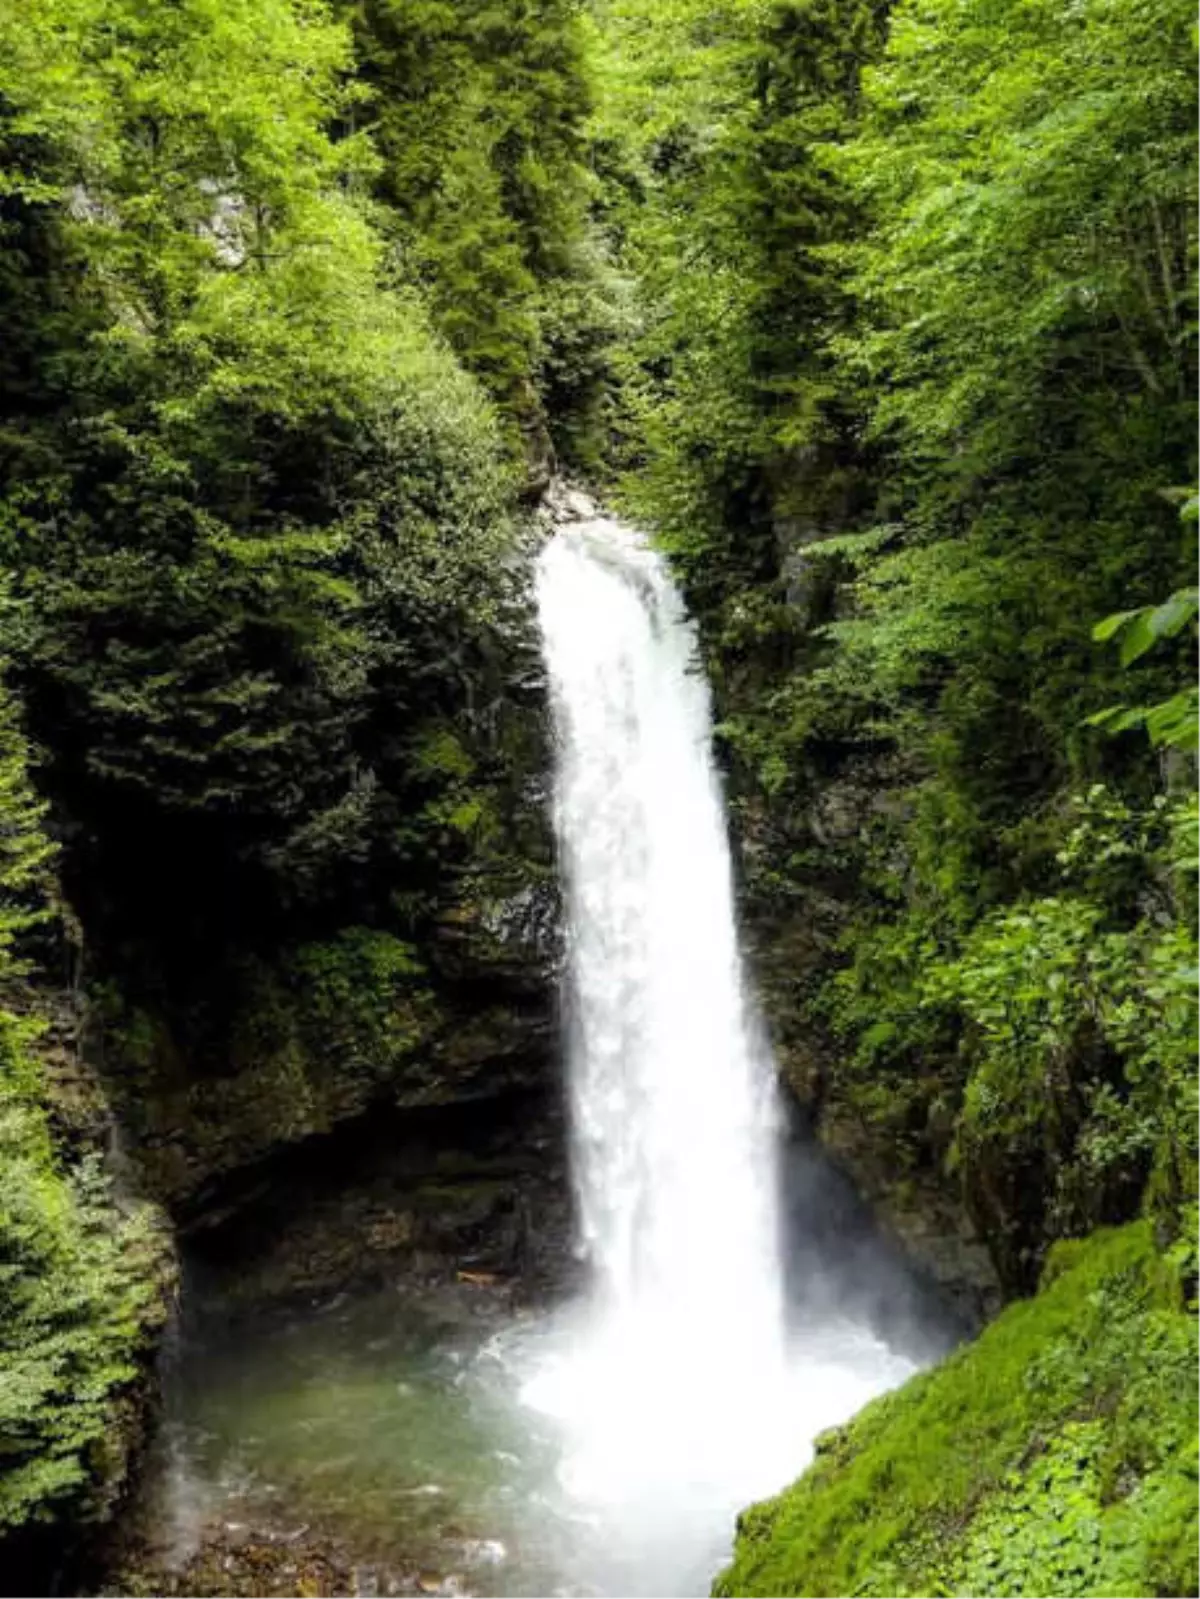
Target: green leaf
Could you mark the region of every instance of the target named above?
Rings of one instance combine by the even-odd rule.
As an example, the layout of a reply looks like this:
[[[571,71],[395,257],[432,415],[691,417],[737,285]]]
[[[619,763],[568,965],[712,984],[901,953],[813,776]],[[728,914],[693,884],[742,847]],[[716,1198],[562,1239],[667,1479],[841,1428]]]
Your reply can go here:
[[[1145,717],[1144,708],[1116,705],[1107,708],[1086,718],[1084,725],[1102,728],[1112,733],[1122,732],[1142,725]]]
[[[1123,631],[1120,644],[1119,657],[1121,666],[1129,666],[1149,651],[1157,641],[1158,636],[1154,630],[1153,623],[1154,612],[1147,608],[1134,613]]]
[[[1103,642],[1112,638],[1130,619],[1139,613],[1135,610],[1129,610],[1112,614],[1096,624],[1093,629],[1092,634],[1093,639],[1099,642]]]
[[[1151,627],[1156,638],[1171,637],[1181,631],[1187,624],[1195,619],[1200,602],[1200,589],[1190,588],[1177,591],[1152,613]]]

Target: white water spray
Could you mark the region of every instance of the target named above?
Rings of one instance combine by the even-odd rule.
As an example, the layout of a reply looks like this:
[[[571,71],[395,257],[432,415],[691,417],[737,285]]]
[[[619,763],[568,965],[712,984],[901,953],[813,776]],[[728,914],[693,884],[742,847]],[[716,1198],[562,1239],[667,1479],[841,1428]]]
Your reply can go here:
[[[599,515],[582,496],[573,496],[558,531],[541,556],[537,593],[557,736],[556,815],[566,894],[570,973],[568,1064],[574,1173],[585,1249],[595,1276],[584,1319],[565,1353],[548,1361],[527,1386],[526,1398],[566,1427],[566,1483],[579,1503],[592,1508],[608,1591],[665,1595],[704,1591],[728,1544],[734,1511],[747,1500],[777,1489],[804,1464],[810,1439],[909,1369],[860,1330],[844,1328],[798,1355],[785,1347],[776,1169],[777,1138],[772,1065],[749,1016],[738,950],[725,819],[711,755],[711,710],[693,633],[664,562],[637,533]]]

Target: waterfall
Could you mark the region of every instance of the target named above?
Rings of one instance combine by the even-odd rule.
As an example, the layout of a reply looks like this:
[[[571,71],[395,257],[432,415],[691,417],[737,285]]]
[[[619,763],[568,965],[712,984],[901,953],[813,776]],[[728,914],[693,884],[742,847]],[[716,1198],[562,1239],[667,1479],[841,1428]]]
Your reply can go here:
[[[574,1168],[584,1240],[607,1314],[653,1339],[688,1326],[716,1359],[777,1359],[782,1329],[770,1064],[755,1044],[742,990],[725,819],[710,751],[712,719],[693,634],[663,560],[619,524],[590,520],[567,525],[542,557],[539,595],[558,735],[557,811],[570,931],[570,1083]]]
[[[568,1486],[594,1512],[602,1591],[659,1594],[706,1591],[741,1504],[778,1488],[803,1465],[811,1437],[899,1374],[873,1345],[869,1373],[854,1369],[843,1328],[835,1357],[809,1349],[800,1365],[785,1347],[776,1168],[778,1140],[771,1059],[755,1027],[739,957],[725,816],[711,751],[711,711],[694,632],[663,558],[635,531],[599,515],[585,498],[572,494],[539,561],[538,602],[556,734],[555,819],[564,884],[568,941],[567,1062],[573,1172],[590,1287],[570,1345],[527,1384],[527,1399],[566,1426]]]
[[[605,1314],[652,1340],[689,1328],[714,1358],[777,1359],[781,1330],[771,1069],[749,1026],[735,933],[730,862],[720,793],[712,761],[709,696],[698,662],[695,638],[663,560],[631,532],[607,520],[568,523],[543,554],[538,594],[558,740],[556,823],[564,871],[569,933],[569,1069],[575,1179],[585,1245]]]

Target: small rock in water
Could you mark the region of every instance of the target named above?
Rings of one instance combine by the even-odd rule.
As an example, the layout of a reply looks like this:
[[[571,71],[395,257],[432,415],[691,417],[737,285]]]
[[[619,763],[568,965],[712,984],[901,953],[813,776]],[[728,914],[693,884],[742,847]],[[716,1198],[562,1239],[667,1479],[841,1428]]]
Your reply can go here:
[[[477,1564],[499,1565],[508,1557],[505,1545],[498,1539],[468,1540],[462,1547],[464,1558]]]

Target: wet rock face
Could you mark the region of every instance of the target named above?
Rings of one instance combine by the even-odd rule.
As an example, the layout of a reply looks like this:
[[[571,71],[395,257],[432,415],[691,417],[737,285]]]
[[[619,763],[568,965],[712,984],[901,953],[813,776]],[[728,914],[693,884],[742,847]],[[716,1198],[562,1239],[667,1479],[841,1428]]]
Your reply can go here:
[[[224,1190],[216,1190],[183,1238],[190,1292],[220,1299],[224,1314],[256,1313],[271,1305],[307,1305],[335,1294],[400,1283],[424,1288],[445,1281],[533,1296],[567,1274],[571,1221],[561,1109],[558,1096],[534,1092],[471,1105],[434,1107],[416,1111],[379,1110],[339,1126],[333,1133],[286,1150],[256,1169],[239,1172]]]
[[[887,1162],[878,1145],[853,1117],[841,1115],[831,1106],[821,1120],[821,1140],[854,1178],[857,1188],[885,1232],[897,1240],[967,1329],[975,1329],[998,1312],[1005,1298],[992,1255],[956,1194],[933,1172],[908,1173],[901,1179]]]
[[[890,1236],[968,1328],[982,1324],[998,1311],[1005,1297],[993,1257],[957,1186],[932,1164],[915,1166],[899,1157],[894,1139],[870,1127],[839,1095],[836,1083],[838,1041],[829,1037],[807,1005],[829,952],[811,923],[799,917],[789,926],[774,925],[764,953],[752,963],[759,979],[757,992],[785,1088],[797,1107],[798,1117],[852,1181],[884,1233]]]
[[[556,1083],[554,973],[544,966],[507,973],[479,969],[452,981],[422,965],[407,969],[407,946],[372,935],[366,951],[345,948],[349,939],[297,950],[274,966],[260,965],[240,974],[239,1008],[225,1041],[228,1053],[215,1062],[185,1047],[181,1027],[139,1011],[121,1015],[119,1064],[109,1070],[130,1155],[149,1189],[188,1227],[237,1190],[239,1173],[250,1173],[288,1149],[312,1145],[365,1118],[440,1109],[497,1106],[496,1120],[505,1123],[503,1103],[523,1094],[547,1093]]]
[[[756,992],[784,1083],[805,1124],[848,1175],[884,1230],[906,1253],[966,1327],[978,1326],[997,1312],[1006,1296],[993,1253],[956,1180],[946,1175],[941,1158],[946,1140],[941,1128],[918,1128],[911,1147],[899,1152],[892,1127],[873,1127],[844,1096],[840,1070],[846,1044],[832,1036],[822,1018],[821,988],[840,960],[839,944],[856,911],[857,878],[850,866],[856,844],[893,801],[901,776],[889,760],[843,761],[837,773],[815,785],[805,812],[784,817],[754,798],[735,807],[735,835],[741,869],[740,901]],[[762,890],[776,862],[803,852],[810,862],[783,901]]]

